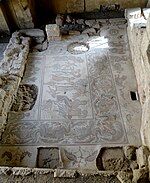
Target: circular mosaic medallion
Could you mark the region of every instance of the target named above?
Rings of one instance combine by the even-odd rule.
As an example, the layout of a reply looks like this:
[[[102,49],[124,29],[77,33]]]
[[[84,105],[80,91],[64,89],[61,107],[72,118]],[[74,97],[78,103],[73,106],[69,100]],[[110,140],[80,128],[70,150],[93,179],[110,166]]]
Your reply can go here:
[[[89,48],[88,44],[81,42],[73,42],[75,43],[70,43],[72,44],[68,45],[67,49],[69,53],[70,52],[72,54],[81,54],[88,51],[89,49]]]

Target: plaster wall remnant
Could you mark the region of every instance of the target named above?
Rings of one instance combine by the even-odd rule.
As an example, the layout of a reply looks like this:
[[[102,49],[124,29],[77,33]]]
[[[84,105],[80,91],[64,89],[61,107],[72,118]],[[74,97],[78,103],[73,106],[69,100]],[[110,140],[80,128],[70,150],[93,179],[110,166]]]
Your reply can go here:
[[[141,8],[137,8],[135,9],[128,9],[126,12],[126,17],[128,21],[128,27],[127,29],[130,46],[132,58],[133,65],[134,67],[138,85],[138,91],[140,100],[142,107],[141,132],[142,140],[144,145],[147,145],[150,149],[150,77],[149,73],[150,69],[150,40],[150,18],[149,13],[150,15],[150,9],[144,8],[146,9],[141,10]]]

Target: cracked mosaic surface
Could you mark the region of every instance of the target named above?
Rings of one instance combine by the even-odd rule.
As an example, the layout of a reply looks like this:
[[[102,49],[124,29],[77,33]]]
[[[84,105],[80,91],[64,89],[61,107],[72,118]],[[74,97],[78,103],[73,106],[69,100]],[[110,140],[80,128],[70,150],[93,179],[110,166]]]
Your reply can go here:
[[[29,152],[35,151],[36,147],[49,146],[57,146],[61,147],[64,160],[68,160],[64,163],[64,167],[73,167],[77,168],[86,166],[96,169],[95,164],[95,159],[101,146],[105,145],[122,145],[129,144],[140,145],[140,127],[141,109],[139,101],[132,101],[130,97],[130,91],[137,91],[137,85],[131,60],[125,25],[118,25],[113,22],[113,27],[107,25],[103,26],[99,36],[88,37],[87,35],[75,36],[69,39],[54,43],[50,43],[48,48],[45,52],[39,53],[34,53],[30,54],[25,74],[22,83],[36,84],[39,90],[37,100],[34,107],[31,111],[17,113],[13,112],[9,113],[8,124],[0,142],[2,151],[4,151],[4,145],[13,147],[22,146],[26,149],[30,146]],[[67,46],[71,43],[81,40],[89,44],[90,50],[84,54],[74,55],[67,52]],[[0,156],[0,162],[3,162]]]

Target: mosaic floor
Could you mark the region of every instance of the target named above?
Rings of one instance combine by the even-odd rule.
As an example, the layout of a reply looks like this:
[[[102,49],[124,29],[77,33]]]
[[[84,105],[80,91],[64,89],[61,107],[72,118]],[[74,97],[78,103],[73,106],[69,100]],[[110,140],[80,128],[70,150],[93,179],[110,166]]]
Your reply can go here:
[[[139,101],[132,101],[129,91],[137,91],[137,85],[131,60],[125,24],[106,25],[101,28],[99,35],[90,37],[86,35],[67,37],[63,38],[63,41],[50,43],[48,49],[44,52],[34,52],[30,54],[25,74],[22,83],[35,84],[38,88],[38,98],[35,105],[31,111],[18,113],[12,112],[9,115],[9,120],[1,141],[0,152],[0,165],[17,166],[23,166],[36,167],[37,148],[45,146],[60,147],[63,165],[63,168],[83,168],[96,169],[95,160],[102,146],[133,144],[138,145],[141,143],[140,136],[140,127],[141,109]],[[72,54],[67,51],[68,45],[76,41],[85,43],[89,45],[89,50],[82,54]]]

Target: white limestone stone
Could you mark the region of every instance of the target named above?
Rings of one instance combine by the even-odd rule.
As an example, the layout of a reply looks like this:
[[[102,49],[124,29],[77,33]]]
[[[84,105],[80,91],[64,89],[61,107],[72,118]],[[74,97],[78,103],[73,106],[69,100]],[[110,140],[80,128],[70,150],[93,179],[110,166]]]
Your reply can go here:
[[[50,25],[46,25],[46,30],[48,42],[53,41],[61,40],[60,30],[58,25],[56,24],[48,24]]]
[[[131,9],[126,9],[125,12],[125,18],[128,19],[136,19],[141,17],[141,8],[129,8]]]
[[[143,168],[148,167],[148,158],[150,154],[150,153],[147,147],[143,146],[140,147],[140,148],[136,150],[137,162],[139,166],[139,168]]]
[[[56,24],[48,24],[50,25],[46,25],[46,32],[48,37],[51,36],[53,37],[60,36],[60,30],[58,25]]]
[[[150,14],[150,8],[144,8],[143,11],[145,17],[147,20]]]
[[[125,16],[128,21],[128,25],[129,23],[132,29],[133,26],[136,26],[141,27],[146,26],[147,21],[143,15],[141,9],[142,8],[135,8],[131,9],[127,9],[125,12]]]

